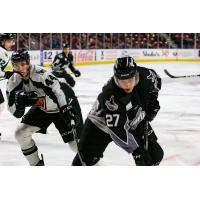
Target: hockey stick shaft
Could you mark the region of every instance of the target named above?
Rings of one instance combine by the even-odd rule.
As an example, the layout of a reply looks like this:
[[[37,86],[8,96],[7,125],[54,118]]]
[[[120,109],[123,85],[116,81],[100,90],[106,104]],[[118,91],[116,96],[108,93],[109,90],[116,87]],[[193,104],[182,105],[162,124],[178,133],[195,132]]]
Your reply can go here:
[[[200,74],[192,75],[188,75],[178,76],[172,75],[172,74],[167,71],[169,70],[164,69],[165,74],[169,76],[171,78],[187,78],[196,77],[200,77]]]
[[[75,121],[73,120],[71,120],[72,132],[73,130],[74,141],[76,142],[77,148],[77,153],[78,155],[82,166],[86,166],[86,164],[83,160],[81,154],[79,150],[78,144],[78,140],[77,133],[75,127]]]
[[[148,126],[149,122],[147,119],[145,122],[145,126],[144,124],[145,128],[144,126],[145,136],[145,142],[144,149],[147,150],[148,150]]]

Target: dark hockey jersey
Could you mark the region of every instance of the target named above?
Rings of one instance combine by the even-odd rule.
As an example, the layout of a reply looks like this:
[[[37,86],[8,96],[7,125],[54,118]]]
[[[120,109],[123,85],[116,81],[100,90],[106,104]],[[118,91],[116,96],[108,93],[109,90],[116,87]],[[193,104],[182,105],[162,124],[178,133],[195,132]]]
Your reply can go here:
[[[92,109],[88,115],[88,118],[100,129],[105,132],[109,134],[115,143],[124,149],[128,152],[131,153],[139,146],[137,138],[141,139],[144,134],[144,123],[147,116],[151,117],[156,115],[160,108],[158,97],[158,93],[161,88],[161,79],[154,70],[141,67],[136,67],[139,74],[139,81],[131,93],[127,93],[117,85],[114,77],[113,76],[103,88],[96,101]]]
[[[52,69],[53,71],[57,71],[61,70],[60,71],[64,70],[66,71],[68,67],[73,73],[75,70],[73,60],[73,56],[71,52],[66,56],[64,52],[62,52],[56,55],[52,64]]]

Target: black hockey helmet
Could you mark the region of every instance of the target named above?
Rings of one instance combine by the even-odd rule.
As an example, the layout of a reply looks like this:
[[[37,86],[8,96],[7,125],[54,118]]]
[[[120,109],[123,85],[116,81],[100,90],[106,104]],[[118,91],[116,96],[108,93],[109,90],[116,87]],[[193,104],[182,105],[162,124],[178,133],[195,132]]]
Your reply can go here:
[[[137,72],[137,66],[133,58],[129,56],[127,56],[118,58],[117,59],[114,66],[114,74],[117,79],[122,79],[120,80],[128,79],[134,76]]]
[[[67,43],[63,43],[62,48],[63,46],[63,50],[65,48],[69,48],[70,50],[70,45]]]
[[[23,49],[13,52],[12,56],[11,57],[11,61],[13,66],[17,63],[22,61],[26,61],[28,65],[29,63],[30,65],[30,56],[27,50],[28,49]]]
[[[0,41],[8,40],[13,39],[15,39],[15,35],[11,33],[0,33]]]

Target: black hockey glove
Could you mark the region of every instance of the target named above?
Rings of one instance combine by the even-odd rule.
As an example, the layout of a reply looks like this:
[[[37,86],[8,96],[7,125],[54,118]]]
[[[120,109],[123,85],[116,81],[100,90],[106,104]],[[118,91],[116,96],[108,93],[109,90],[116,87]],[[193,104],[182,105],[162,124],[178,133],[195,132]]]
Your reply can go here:
[[[142,147],[138,147],[132,154],[136,164],[136,166],[151,166],[153,165],[153,161],[148,151],[144,150]]]
[[[37,95],[34,91],[30,92],[26,92],[22,90],[18,90],[20,91],[16,91],[15,96],[15,104],[17,109],[21,109],[19,110],[26,108],[24,107],[28,107],[36,104],[37,100],[38,100]]]
[[[80,77],[81,76],[81,72],[79,70],[75,70],[74,73],[75,77]]]
[[[5,79],[9,79],[14,73],[13,71],[5,71],[4,77]]]
[[[78,116],[74,111],[72,107],[72,105],[64,105],[66,106],[62,106],[60,109],[60,111],[66,121],[69,125],[70,126],[72,126],[71,121],[73,120],[75,122],[75,126],[77,126],[79,124],[79,120],[80,121]]]

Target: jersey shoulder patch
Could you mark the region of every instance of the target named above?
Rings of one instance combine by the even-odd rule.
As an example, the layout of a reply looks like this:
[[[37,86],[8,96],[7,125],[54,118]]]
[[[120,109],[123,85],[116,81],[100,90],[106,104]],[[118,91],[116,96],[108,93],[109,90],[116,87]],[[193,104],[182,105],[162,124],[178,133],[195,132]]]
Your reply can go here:
[[[114,99],[114,98],[113,94],[108,101],[107,99],[105,102],[105,106],[109,109],[107,110],[114,111],[118,110],[118,106],[119,107],[116,103]]]
[[[153,83],[154,87],[155,92],[156,91],[159,91],[159,87],[158,78],[160,78],[153,70],[149,69],[149,75],[147,76],[147,80],[148,79]]]

